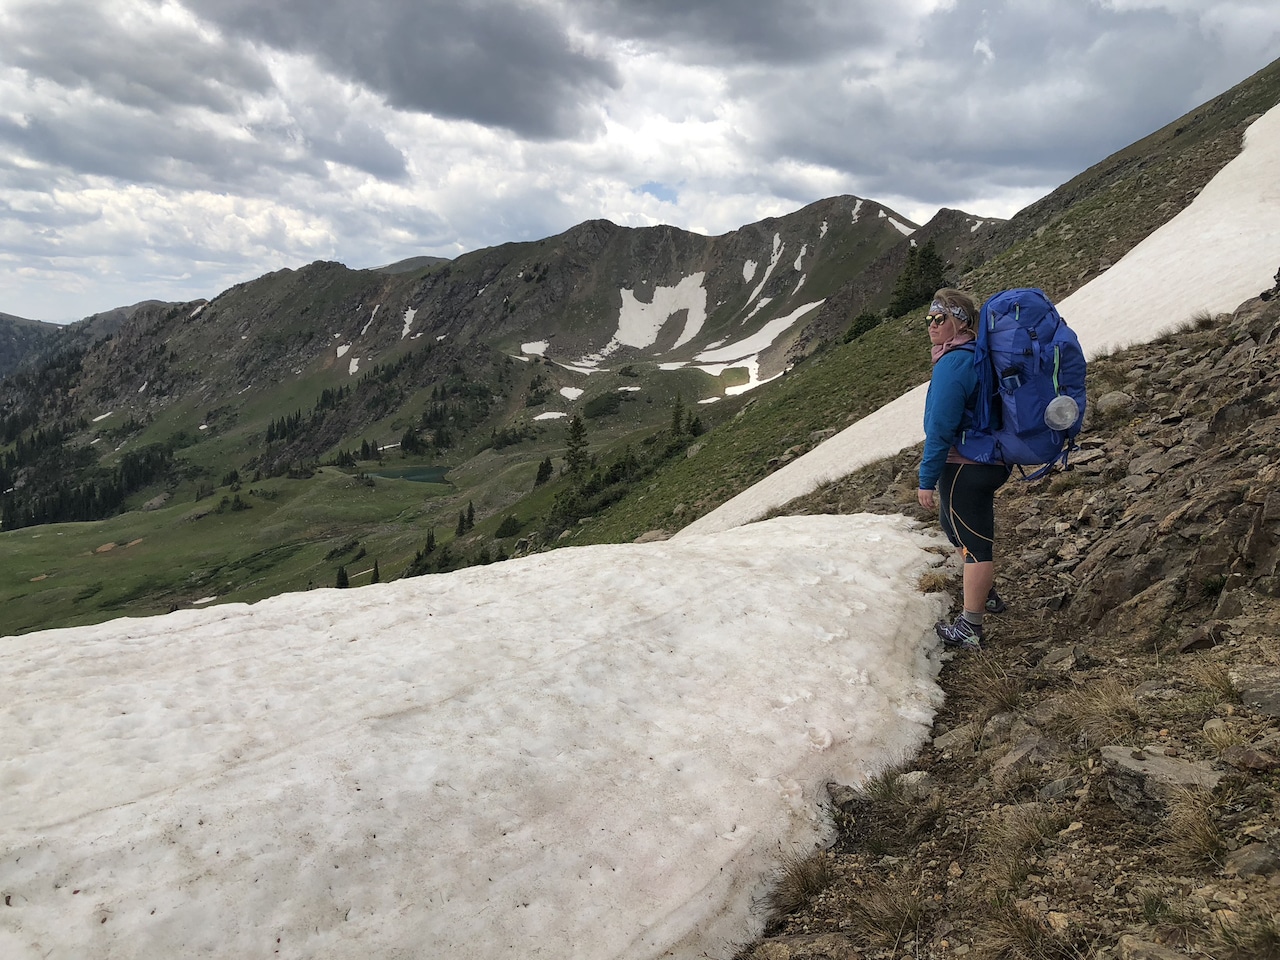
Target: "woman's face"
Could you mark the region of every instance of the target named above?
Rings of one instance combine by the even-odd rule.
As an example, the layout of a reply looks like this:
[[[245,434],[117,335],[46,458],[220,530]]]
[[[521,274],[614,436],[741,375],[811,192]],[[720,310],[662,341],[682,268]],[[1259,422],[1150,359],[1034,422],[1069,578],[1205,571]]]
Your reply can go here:
[[[936,345],[944,344],[955,337],[959,332],[965,329],[965,325],[957,318],[948,312],[942,311],[940,312],[931,312],[927,317],[929,335],[931,344]]]

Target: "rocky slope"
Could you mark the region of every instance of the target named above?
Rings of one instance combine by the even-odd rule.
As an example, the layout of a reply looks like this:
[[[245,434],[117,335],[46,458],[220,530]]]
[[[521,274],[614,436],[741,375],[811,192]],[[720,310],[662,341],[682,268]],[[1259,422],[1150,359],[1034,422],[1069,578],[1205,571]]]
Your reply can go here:
[[[62,328],[57,325],[35,321],[0,313],[0,380],[11,373],[27,360],[37,355],[56,340]]]
[[[998,498],[998,583],[1010,610],[990,620],[986,652],[953,656],[943,668],[946,705],[920,754],[864,785],[830,785],[837,841],[830,851],[784,864],[773,898],[775,920],[767,939],[742,949],[749,960],[852,960],[856,958],[1160,959],[1269,960],[1280,956],[1280,470],[1280,273],[1276,288],[1225,317],[1205,318],[1170,337],[1092,362],[1090,415],[1073,470],[1035,484],[1009,483]],[[916,450],[819,491],[786,512],[913,511]],[[958,588],[950,560],[921,589]]]

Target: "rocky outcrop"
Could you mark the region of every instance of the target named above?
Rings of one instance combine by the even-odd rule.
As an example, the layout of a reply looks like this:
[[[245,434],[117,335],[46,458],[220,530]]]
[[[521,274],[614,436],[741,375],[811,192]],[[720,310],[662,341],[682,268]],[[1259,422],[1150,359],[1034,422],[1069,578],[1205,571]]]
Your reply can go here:
[[[941,677],[948,699],[921,754],[871,784],[830,786],[837,841],[827,856],[834,879],[814,902],[775,919],[766,939],[741,951],[743,960],[798,954],[809,958],[916,956],[990,958],[1028,956],[1158,960],[1195,955],[1241,960],[1272,955],[1280,925],[1280,527],[1280,300],[1271,295],[1148,344],[1091,363],[1087,429],[1071,470],[1035,484],[1009,483],[998,497],[998,583],[1010,610],[988,620],[987,650],[950,659]],[[791,510],[910,510],[914,455],[846,479]],[[930,784],[929,799],[897,786],[914,777]],[[903,910],[884,910],[885,890],[893,890]]]

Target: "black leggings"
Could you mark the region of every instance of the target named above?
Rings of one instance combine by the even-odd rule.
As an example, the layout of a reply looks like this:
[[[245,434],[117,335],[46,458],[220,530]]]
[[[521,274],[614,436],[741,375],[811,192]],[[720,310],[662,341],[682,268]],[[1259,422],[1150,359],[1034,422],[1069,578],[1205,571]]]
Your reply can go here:
[[[946,463],[939,480],[940,516],[941,526],[949,541],[963,552],[965,563],[992,561],[995,530],[994,515],[994,494],[1010,477],[1011,468],[1001,464],[968,464]]]

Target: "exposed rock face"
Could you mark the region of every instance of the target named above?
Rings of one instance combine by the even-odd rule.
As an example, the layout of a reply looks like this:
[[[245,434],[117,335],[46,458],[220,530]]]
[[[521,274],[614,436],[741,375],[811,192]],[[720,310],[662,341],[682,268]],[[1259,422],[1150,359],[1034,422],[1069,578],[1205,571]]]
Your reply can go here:
[[[1088,414],[1083,453],[1074,459],[1074,475],[1090,481],[1054,496],[1016,498],[1012,540],[1033,560],[1027,572],[1044,598],[1061,598],[1088,627],[1113,618],[1132,626],[1135,641],[1148,640],[1157,632],[1173,630],[1186,640],[1204,624],[1174,617],[1175,610],[1216,597],[1212,612],[1218,620],[1194,638],[1197,648],[1213,647],[1259,599],[1280,597],[1280,465],[1273,453],[1280,445],[1280,420],[1276,399],[1280,384],[1280,303],[1257,300],[1244,305],[1231,319],[1210,329],[1185,331],[1145,357],[1096,360],[1093,381],[1125,379],[1129,389],[1122,404],[1116,391],[1104,392]]]
[[[37,322],[0,313],[0,378],[7,376],[28,360],[36,356],[57,341],[64,328],[52,324]]]

